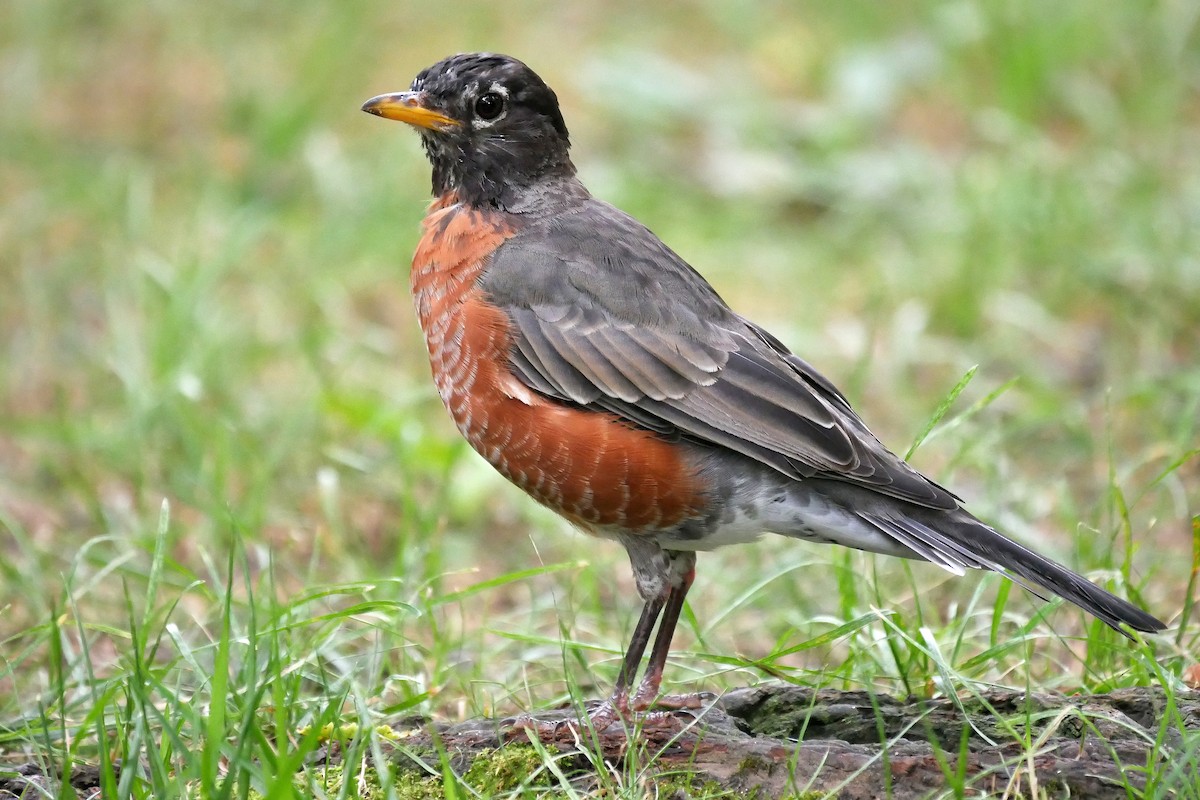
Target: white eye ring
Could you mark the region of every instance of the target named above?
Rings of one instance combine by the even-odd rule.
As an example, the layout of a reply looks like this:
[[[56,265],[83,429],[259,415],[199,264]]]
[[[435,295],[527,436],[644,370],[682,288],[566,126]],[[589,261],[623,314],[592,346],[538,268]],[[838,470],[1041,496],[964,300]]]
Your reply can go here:
[[[477,97],[474,103],[474,117],[472,121],[472,126],[477,129],[490,127],[504,118],[507,114],[509,93],[506,87],[498,83],[493,83],[488,89]],[[487,116],[493,112],[495,116]]]

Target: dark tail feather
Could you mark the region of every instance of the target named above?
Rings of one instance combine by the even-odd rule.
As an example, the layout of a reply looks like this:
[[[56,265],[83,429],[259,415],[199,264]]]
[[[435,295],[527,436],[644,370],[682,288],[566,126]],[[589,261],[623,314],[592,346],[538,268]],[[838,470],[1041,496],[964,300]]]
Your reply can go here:
[[[1130,635],[1119,626],[1121,622],[1138,631],[1151,633],[1166,629],[1166,624],[1140,608],[1095,585],[1079,574],[1005,537],[981,522],[968,516],[967,520],[959,520],[955,530],[962,538],[962,544],[988,566],[999,571],[1031,582],[1078,606],[1125,635]]]
[[[870,512],[857,512],[860,516],[912,550],[916,555],[949,568],[984,568],[1004,574],[1044,598],[1038,587],[1057,595],[1087,611],[1116,630],[1132,638],[1119,624],[1124,623],[1135,630],[1151,633],[1166,629],[1165,624],[1140,608],[1095,585],[1079,574],[1007,538],[965,511],[947,512],[915,508],[902,515],[882,513],[877,509]]]

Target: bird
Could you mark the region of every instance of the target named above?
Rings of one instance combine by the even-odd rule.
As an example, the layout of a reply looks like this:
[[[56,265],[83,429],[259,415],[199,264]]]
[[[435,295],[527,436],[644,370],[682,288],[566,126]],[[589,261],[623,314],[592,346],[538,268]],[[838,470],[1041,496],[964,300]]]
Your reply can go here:
[[[624,546],[643,606],[610,696],[589,715],[603,724],[657,707],[669,647],[695,573],[697,553],[773,534],[931,562],[959,575],[970,569],[998,571],[1044,599],[1059,595],[1129,637],[1164,630],[1162,621],[1064,566],[1003,535],[967,511],[959,497],[916,470],[880,443],[834,384],[765,329],[732,310],[705,279],[643,224],[587,191],[570,157],[570,138],[556,93],[526,64],[505,54],[467,53],[447,57],[417,74],[408,91],[373,96],[361,110],[415,127],[432,168],[432,196],[411,266],[411,291],[437,391],[463,438],[507,480],[587,533]],[[633,684],[658,624],[641,683]]]

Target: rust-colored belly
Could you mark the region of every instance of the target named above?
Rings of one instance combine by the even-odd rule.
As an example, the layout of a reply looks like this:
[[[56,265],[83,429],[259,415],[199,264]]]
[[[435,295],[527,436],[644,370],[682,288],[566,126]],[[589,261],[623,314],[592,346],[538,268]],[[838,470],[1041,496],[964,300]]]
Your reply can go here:
[[[699,513],[703,498],[699,480],[675,447],[646,430],[636,429],[614,415],[555,401],[531,390],[512,374],[508,364],[511,342],[508,316],[488,303],[476,283],[490,253],[517,232],[507,215],[460,206],[450,195],[431,206],[412,266],[412,289],[438,392],[463,436],[499,472],[538,501],[586,528],[665,529]]]

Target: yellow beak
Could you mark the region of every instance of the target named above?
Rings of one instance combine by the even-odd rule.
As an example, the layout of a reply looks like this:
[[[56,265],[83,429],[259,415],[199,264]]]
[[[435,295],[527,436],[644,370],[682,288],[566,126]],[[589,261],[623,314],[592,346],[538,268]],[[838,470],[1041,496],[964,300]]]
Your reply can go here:
[[[385,118],[400,121],[416,127],[440,131],[445,131],[461,127],[461,123],[429,107],[427,94],[420,92],[400,92],[373,97],[361,106],[363,111]]]

